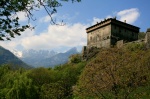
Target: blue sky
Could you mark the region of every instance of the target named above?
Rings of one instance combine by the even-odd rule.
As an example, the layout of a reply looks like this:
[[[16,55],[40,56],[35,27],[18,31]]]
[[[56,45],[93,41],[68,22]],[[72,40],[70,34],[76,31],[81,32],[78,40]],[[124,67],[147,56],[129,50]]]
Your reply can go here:
[[[34,17],[38,20],[30,22],[32,26],[36,26],[34,30],[27,30],[23,32],[21,36],[18,36],[10,41],[0,41],[0,45],[6,48],[7,49],[12,50],[14,49],[19,51],[31,49],[40,50],[46,49],[47,50],[53,50],[61,52],[63,52],[73,47],[77,47],[80,48],[85,45],[86,45],[86,33],[85,29],[90,26],[99,21],[104,20],[104,18],[114,17],[118,17],[116,18],[121,21],[127,20],[127,23],[140,27],[140,31],[145,32],[146,32],[147,28],[150,28],[150,14],[148,10],[150,9],[150,5],[149,7],[150,1],[148,0],[97,0],[81,0],[81,3],[62,2],[63,6],[57,9],[58,13],[54,15],[53,14],[53,18],[57,20],[59,23],[62,19],[66,25],[64,26],[59,26],[51,25],[50,23],[50,19],[44,9],[39,10],[41,11],[34,12]],[[23,15],[25,14],[21,12],[18,14],[20,18],[20,22],[24,23],[27,22],[27,18]]]

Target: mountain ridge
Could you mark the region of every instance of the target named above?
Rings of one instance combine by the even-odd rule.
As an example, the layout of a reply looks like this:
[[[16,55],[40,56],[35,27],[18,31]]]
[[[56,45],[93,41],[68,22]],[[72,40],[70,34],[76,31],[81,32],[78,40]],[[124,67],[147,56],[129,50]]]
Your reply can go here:
[[[53,51],[45,50],[41,50],[37,51],[32,49],[32,50],[25,51],[22,53],[22,57],[20,59],[26,63],[35,67],[40,67],[38,66],[43,67],[55,67],[53,66],[63,64],[69,61],[68,60],[68,59],[70,55],[78,53],[77,49],[78,48],[74,47],[69,50],[63,53],[58,53],[52,50]]]
[[[32,67],[28,65],[21,60],[8,50],[4,48],[1,46],[0,47],[0,65],[2,65],[9,64],[11,67],[16,68],[26,68],[27,69],[32,68]]]

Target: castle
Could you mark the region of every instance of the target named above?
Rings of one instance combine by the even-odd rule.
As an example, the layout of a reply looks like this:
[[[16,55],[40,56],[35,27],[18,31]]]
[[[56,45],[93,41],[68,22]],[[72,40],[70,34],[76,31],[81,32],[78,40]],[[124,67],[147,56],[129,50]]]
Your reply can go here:
[[[123,22],[116,20],[116,18],[108,18],[110,19],[105,19],[105,20],[98,23],[90,27],[86,28],[87,38],[87,46],[84,46],[82,50],[83,55],[82,57],[86,59],[89,56],[87,55],[92,56],[95,54],[94,53],[90,53],[91,49],[94,48],[109,48],[114,46],[121,47],[122,47],[124,43],[132,42],[136,41],[140,42],[138,40],[139,29],[141,28],[126,23],[126,20]],[[144,40],[146,44],[150,47],[150,29],[148,29]],[[93,55],[89,55],[89,54],[93,54]]]
[[[105,20],[92,26],[87,28],[86,30],[87,36],[87,47],[89,48],[93,47],[100,48],[105,47],[109,47],[113,46],[117,44],[117,41],[123,40],[123,42],[129,42],[133,41],[138,40],[138,36],[139,30],[140,28],[126,23],[126,22],[127,21],[123,22],[116,20],[116,18],[108,18],[110,19],[105,19]]]

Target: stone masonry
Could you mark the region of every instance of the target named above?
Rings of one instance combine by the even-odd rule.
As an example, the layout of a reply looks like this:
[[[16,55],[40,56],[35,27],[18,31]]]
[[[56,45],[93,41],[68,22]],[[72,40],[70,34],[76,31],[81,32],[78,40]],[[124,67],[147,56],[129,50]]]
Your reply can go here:
[[[83,55],[83,59],[88,59],[88,57],[92,56],[96,53],[95,49],[100,48],[109,48],[113,46],[122,47],[124,43],[130,42],[138,40],[138,36],[139,30],[140,28],[129,24],[125,22],[122,22],[115,19],[117,18],[110,18],[108,19],[104,19],[104,21],[102,21],[92,26],[87,28],[86,30],[87,36],[87,46],[84,46],[82,51]],[[150,36],[150,35],[147,35],[147,37]]]
[[[150,48],[150,28],[148,28],[146,34],[145,39],[146,47],[149,48]]]
[[[123,42],[129,42],[133,41],[138,40],[139,27],[134,26],[126,23],[126,22],[127,21],[123,22],[116,20],[116,18],[108,18],[110,19],[105,19],[105,20],[92,26],[87,28],[86,30],[87,34],[87,48],[89,48],[93,47],[100,48],[104,47],[108,48],[112,46],[115,46],[117,43],[117,41],[123,40]]]

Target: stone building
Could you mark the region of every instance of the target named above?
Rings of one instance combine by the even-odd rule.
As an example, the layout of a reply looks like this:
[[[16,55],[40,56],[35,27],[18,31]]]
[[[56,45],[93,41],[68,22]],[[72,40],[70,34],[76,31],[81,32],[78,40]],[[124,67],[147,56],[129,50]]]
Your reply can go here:
[[[147,48],[150,48],[150,28],[148,28],[146,32],[145,41]]]
[[[118,41],[120,45],[120,41],[124,43],[126,42],[130,42],[133,41],[138,40],[138,36],[139,30],[140,28],[129,24],[125,22],[122,22],[115,19],[117,18],[108,18],[110,19],[105,19],[105,20],[92,26],[87,28],[86,30],[87,36],[87,48],[96,47],[96,48],[100,48],[104,47],[108,48],[112,46],[117,45],[117,43]]]

